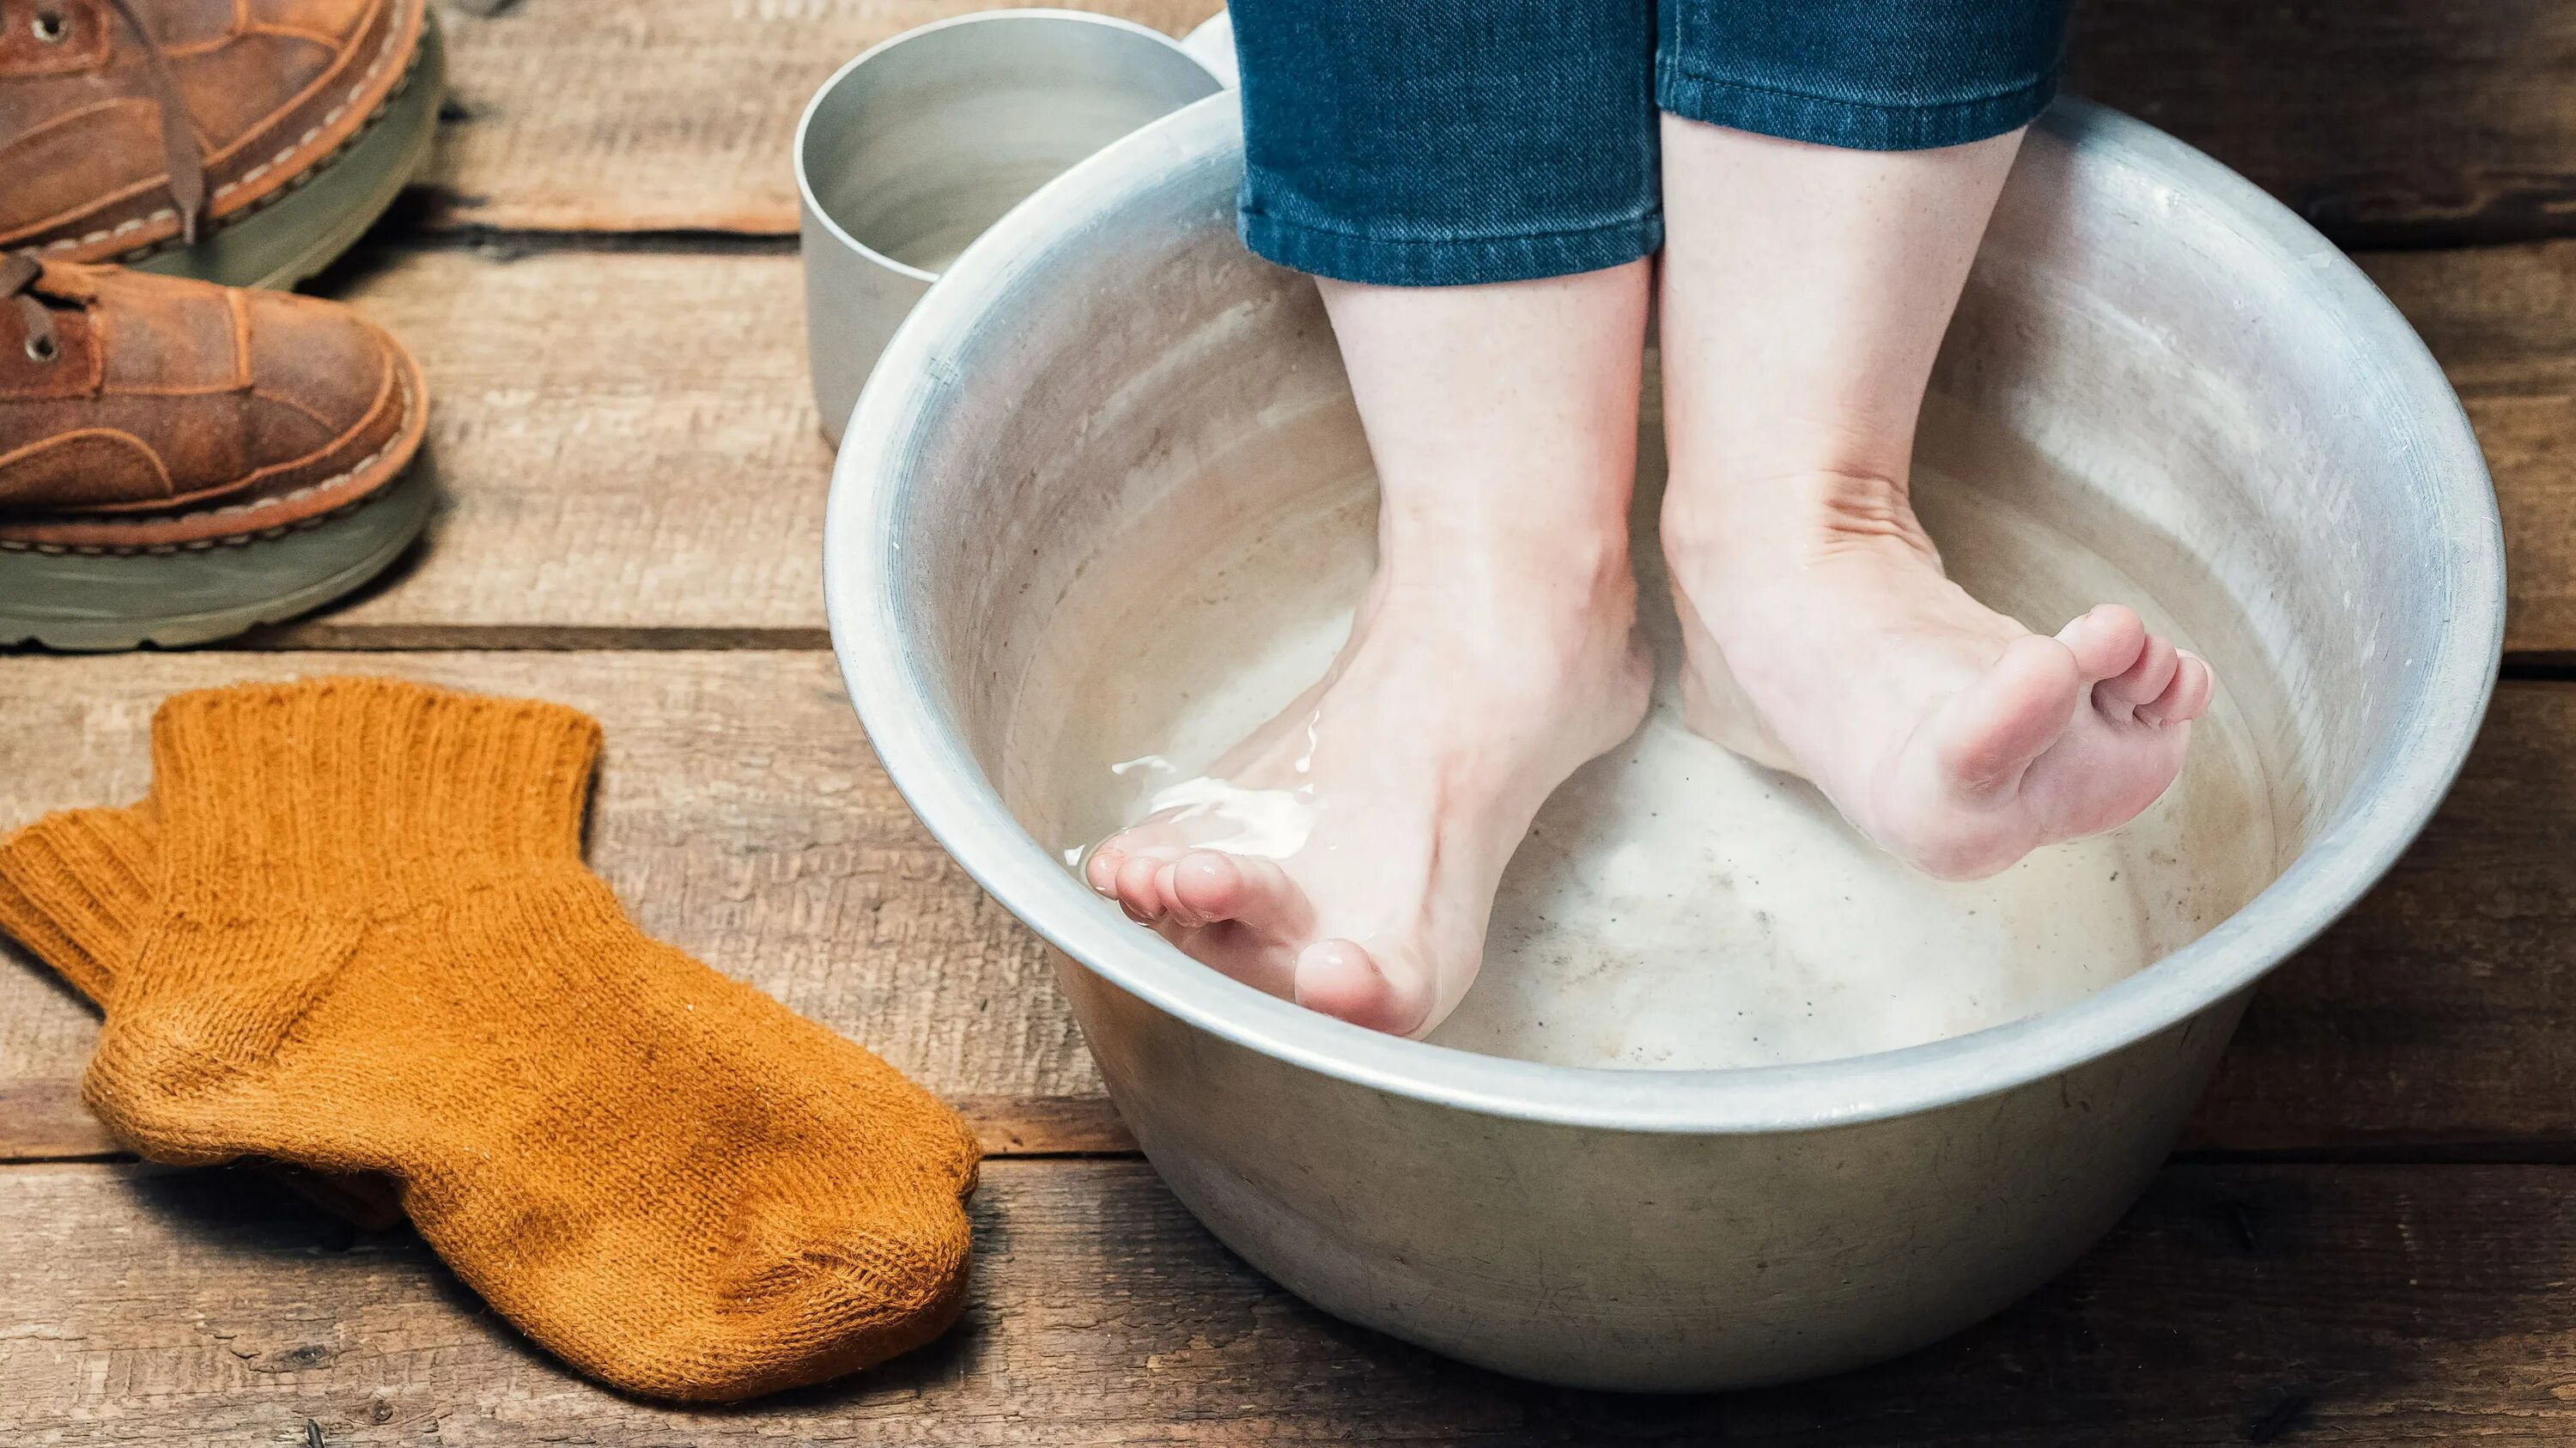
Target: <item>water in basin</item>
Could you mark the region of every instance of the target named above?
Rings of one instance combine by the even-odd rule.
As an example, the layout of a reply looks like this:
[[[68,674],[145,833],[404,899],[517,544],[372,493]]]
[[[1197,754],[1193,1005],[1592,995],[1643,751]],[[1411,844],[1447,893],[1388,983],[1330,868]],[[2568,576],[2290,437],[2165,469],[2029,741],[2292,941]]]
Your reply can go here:
[[[1503,879],[1479,982],[1430,1040],[1457,1048],[1560,1065],[1683,1069],[1825,1060],[1943,1039],[2044,1011],[2120,980],[2199,936],[2247,902],[2275,872],[2274,802],[2232,691],[2269,682],[2225,679],[2179,784],[2141,818],[2109,835],[2043,849],[1996,877],[1966,884],[1932,881],[1879,854],[1806,783],[1747,764],[1686,729],[1673,691],[1677,635],[1649,526],[1661,461],[1643,447],[1637,557],[1660,678],[1651,717],[1622,747],[1587,766],[1550,799]],[[1318,676],[1342,640],[1372,558],[1375,493],[1363,450],[1319,442],[1306,456],[1315,474],[1289,501],[1253,513],[1150,524],[1088,564],[1042,655],[1061,662],[1047,692],[1067,702],[1041,766],[1059,800],[1050,846],[1071,851],[1140,816],[1155,790],[1194,775]],[[2096,601],[2126,602],[2186,648],[2195,640],[2143,585],[2012,499],[1931,466],[1917,472],[1917,505],[1955,575],[1987,603],[2048,631]],[[1922,453],[1972,475],[1975,446],[1927,437]]]

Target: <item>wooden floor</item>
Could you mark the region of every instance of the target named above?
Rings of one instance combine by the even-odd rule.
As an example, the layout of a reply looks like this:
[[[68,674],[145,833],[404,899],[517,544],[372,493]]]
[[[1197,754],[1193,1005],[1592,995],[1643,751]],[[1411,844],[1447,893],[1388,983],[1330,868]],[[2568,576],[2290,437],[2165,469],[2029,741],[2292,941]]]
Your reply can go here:
[[[1944,1345],[1841,1382],[1707,1399],[1622,1399],[1536,1388],[1459,1368],[1304,1309],[1214,1245],[1158,1186],[1109,1109],[1035,943],[943,857],[877,771],[825,652],[817,550],[829,457],[806,397],[787,142],[797,105],[832,66],[876,39],[961,6],[934,0],[446,0],[455,88],[433,168],[393,221],[323,283],[404,335],[429,369],[446,506],[419,555],[349,606],[212,652],[85,659],[0,654],[0,824],[142,791],[149,707],[173,688],[353,668],[562,700],[598,714],[609,734],[592,854],[647,927],[871,1046],[968,1111],[994,1156],[979,1199],[976,1306],[949,1340],[873,1375],[736,1411],[680,1413],[627,1402],[564,1374],[484,1311],[408,1234],[357,1235],[248,1173],[161,1171],[121,1158],[76,1101],[93,1016],[23,955],[0,967],[0,1444],[1028,1444],[1753,1442],[1787,1444],[2541,1443],[2576,1440],[2576,664],[2576,239],[2576,94],[2576,8],[2548,0],[2352,0],[2345,4],[2090,0],[2077,42],[2074,86],[2152,119],[2247,171],[2349,246],[2421,329],[2467,398],[2502,491],[2514,579],[2508,679],[2466,779],[2402,867],[2349,919],[2265,986],[2178,1159],[2104,1246],[2028,1302]],[[1177,32],[1211,0],[1118,0],[1111,8]]]

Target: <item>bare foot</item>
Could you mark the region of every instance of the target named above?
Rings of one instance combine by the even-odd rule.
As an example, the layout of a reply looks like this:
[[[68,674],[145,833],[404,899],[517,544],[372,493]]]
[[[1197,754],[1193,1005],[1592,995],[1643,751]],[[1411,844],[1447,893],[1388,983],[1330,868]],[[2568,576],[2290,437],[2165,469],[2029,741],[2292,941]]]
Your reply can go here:
[[[2147,631],[2134,611],[2102,604],[2048,637],[1982,606],[1947,578],[1901,487],[1876,478],[1828,476],[1693,492],[1732,499],[1722,519],[1668,506],[1664,534],[1686,643],[1685,697],[1694,726],[1739,754],[1811,778],[1855,826],[1892,853],[1935,876],[1962,880],[1996,873],[2040,845],[2115,828],[2153,804],[2181,771],[2192,721],[2206,712],[2214,684],[2207,664]]]
[[[1208,776],[1162,796],[1171,806],[1102,842],[1083,866],[1087,882],[1194,957],[1258,988],[1368,1028],[1419,1036],[1448,1015],[1478,970],[1498,879],[1544,799],[1576,768],[1632,733],[1646,708],[1650,666],[1632,631],[1636,595],[1623,545],[1598,558],[1531,558],[1526,567],[1487,555],[1385,565],[1360,608],[1350,638],[1324,679],[1213,765]]]

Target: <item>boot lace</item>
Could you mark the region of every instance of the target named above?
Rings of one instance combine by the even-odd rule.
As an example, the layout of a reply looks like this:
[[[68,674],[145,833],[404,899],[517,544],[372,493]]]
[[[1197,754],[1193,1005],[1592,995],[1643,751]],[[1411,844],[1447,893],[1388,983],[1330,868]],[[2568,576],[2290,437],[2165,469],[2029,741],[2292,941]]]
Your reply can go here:
[[[32,285],[42,272],[42,264],[31,253],[17,252],[0,259],[0,300],[15,304],[27,325],[23,346],[28,359],[42,363],[52,362],[59,356],[60,344],[51,313],[32,293]]]

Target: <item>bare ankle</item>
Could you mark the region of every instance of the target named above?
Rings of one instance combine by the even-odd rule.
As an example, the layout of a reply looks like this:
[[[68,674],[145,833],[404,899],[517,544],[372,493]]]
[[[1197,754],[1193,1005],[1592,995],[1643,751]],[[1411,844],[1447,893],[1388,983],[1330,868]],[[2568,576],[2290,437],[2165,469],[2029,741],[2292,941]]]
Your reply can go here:
[[[1520,530],[1495,531],[1435,525],[1388,529],[1382,537],[1377,588],[1388,596],[1425,599],[1436,606],[1455,607],[1462,598],[1482,598],[1484,607],[1519,618],[1554,617],[1589,626],[1612,621],[1623,627],[1635,617],[1636,588],[1625,527],[1577,527],[1555,532]]]
[[[1883,473],[1820,470],[1746,478],[1690,479],[1677,472],[1660,516],[1663,544],[1677,578],[1686,581],[1716,573],[1772,572],[1847,553],[1899,553],[1937,562],[1937,551],[1916,517],[1904,479]]]

